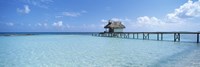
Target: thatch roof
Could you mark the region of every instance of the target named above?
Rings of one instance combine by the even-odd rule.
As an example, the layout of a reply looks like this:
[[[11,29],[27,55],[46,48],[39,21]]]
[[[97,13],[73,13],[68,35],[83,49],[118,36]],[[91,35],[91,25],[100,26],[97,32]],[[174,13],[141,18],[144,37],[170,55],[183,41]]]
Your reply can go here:
[[[108,24],[105,26],[103,27],[106,28],[125,28],[125,26],[120,22],[122,21],[113,21],[109,20]]]

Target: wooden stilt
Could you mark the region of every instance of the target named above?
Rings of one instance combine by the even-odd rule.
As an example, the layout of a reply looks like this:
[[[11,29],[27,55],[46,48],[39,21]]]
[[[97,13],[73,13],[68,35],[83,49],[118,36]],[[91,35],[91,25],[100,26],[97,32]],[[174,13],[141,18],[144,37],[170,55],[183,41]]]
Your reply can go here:
[[[163,33],[161,33],[161,40],[163,40]]]
[[[174,33],[174,42],[180,42],[180,33]]]
[[[159,33],[157,33],[157,40],[159,40]]]
[[[199,33],[197,33],[197,43],[199,43]]]
[[[128,39],[129,37],[129,32],[128,34]]]
[[[120,32],[120,38],[122,38],[122,34]]]
[[[143,41],[145,38],[145,34],[143,32]]]
[[[174,33],[174,42],[176,42],[176,33]]]
[[[125,38],[125,33],[123,33],[123,38]]]
[[[178,33],[178,42],[180,42],[180,33]]]

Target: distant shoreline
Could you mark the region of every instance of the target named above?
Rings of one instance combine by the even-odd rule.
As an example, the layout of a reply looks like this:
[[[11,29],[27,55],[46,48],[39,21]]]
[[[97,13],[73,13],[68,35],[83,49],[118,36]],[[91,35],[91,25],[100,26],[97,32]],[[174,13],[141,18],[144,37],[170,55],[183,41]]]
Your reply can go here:
[[[0,34],[0,36],[30,36],[35,34]]]
[[[25,36],[38,35],[49,35],[47,34],[52,35],[73,35],[71,34],[76,35],[90,35],[94,33],[100,33],[98,32],[0,32],[0,36]]]

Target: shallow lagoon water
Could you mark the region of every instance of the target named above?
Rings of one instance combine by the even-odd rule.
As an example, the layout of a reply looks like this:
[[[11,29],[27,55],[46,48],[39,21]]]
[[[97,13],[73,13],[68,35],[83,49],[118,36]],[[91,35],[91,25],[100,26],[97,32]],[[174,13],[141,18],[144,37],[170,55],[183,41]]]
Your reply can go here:
[[[200,65],[200,45],[195,43],[180,42],[158,41],[147,40],[127,39],[117,38],[99,37],[84,35],[35,35],[31,36],[0,36],[0,67],[199,67]]]

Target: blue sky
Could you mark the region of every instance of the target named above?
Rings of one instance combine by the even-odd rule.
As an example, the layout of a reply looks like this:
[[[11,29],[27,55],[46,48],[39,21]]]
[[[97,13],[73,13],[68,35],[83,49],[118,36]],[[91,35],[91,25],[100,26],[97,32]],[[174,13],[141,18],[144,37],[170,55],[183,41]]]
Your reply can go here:
[[[135,32],[140,31],[200,31],[200,0],[0,0],[0,32],[97,32],[104,31],[103,27],[107,22],[107,20],[111,19],[113,20],[122,21],[126,27],[125,31],[131,31]]]

